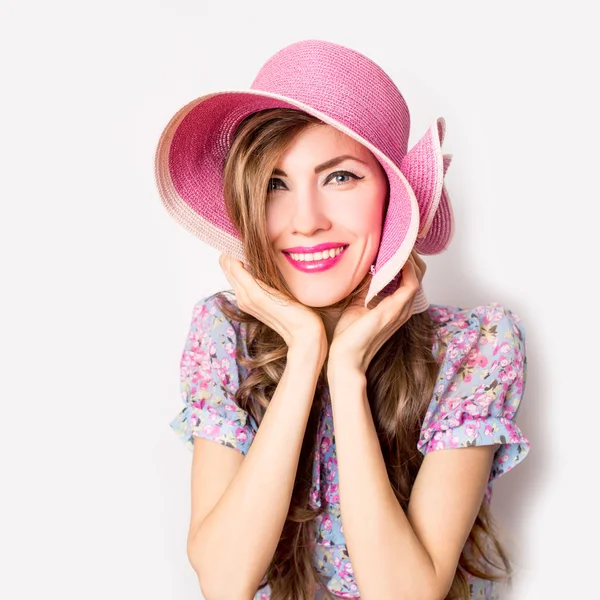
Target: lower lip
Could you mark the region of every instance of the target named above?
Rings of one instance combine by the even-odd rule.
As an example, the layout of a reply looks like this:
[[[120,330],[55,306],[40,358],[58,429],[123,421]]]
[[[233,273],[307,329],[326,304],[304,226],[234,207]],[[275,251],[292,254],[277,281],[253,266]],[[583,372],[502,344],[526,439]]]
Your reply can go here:
[[[330,269],[338,263],[341,259],[348,247],[347,245],[336,257],[310,261],[298,261],[292,258],[291,256],[284,252],[284,255],[293,267],[300,271],[309,273],[318,272]]]

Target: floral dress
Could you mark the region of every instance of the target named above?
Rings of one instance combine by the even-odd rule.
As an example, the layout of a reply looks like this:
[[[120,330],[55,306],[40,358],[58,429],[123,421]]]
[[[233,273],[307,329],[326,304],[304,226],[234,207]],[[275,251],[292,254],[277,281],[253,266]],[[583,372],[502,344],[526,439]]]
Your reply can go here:
[[[483,502],[491,502],[492,481],[515,467],[528,453],[530,444],[514,422],[524,390],[526,375],[525,330],[517,315],[496,302],[470,309],[432,304],[427,311],[440,326],[432,351],[440,367],[437,382],[423,422],[417,447],[424,455],[432,451],[476,445],[498,444]],[[233,402],[233,395],[246,374],[245,370],[236,360],[236,340],[244,331],[243,326],[230,322],[221,311],[214,296],[198,301],[193,310],[192,321],[181,359],[180,367],[183,408],[169,425],[192,452],[194,437],[201,437],[230,447],[246,455],[258,426],[252,417]],[[325,511],[314,520],[314,529],[317,542],[313,562],[322,579],[322,586],[316,592],[315,600],[322,598],[325,587],[334,598],[360,598],[346,546],[341,519],[334,431],[330,399],[326,395],[317,432],[310,503],[313,508],[325,506]],[[498,590],[492,582],[470,577],[471,598],[486,600],[497,599]],[[271,597],[268,584],[256,593],[255,600],[266,600]]]

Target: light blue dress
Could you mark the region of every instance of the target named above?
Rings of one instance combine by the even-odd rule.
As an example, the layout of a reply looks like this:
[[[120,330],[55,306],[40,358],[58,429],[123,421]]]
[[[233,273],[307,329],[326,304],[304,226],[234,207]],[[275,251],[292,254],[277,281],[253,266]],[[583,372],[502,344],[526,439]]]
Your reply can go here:
[[[495,303],[469,309],[432,304],[427,311],[439,325],[438,337],[432,351],[440,366],[438,379],[423,422],[417,448],[424,454],[433,451],[477,445],[498,444],[484,500],[491,502],[492,481],[515,467],[528,453],[531,445],[521,432],[515,421],[524,390],[526,377],[525,330],[517,315]],[[243,327],[229,321],[220,310],[214,296],[199,301],[194,307],[191,324],[180,363],[183,408],[169,425],[191,452],[194,437],[201,437],[230,447],[245,455],[249,449],[257,429],[255,419],[234,403],[233,396],[247,372],[236,360],[236,338],[244,333]],[[314,598],[321,600],[325,588],[334,598],[360,598],[346,546],[340,514],[334,428],[330,400],[326,395],[318,426],[310,501],[312,507],[325,506],[325,511],[314,520],[316,545],[313,562],[322,579],[323,588]],[[471,598],[490,600],[497,598],[498,589],[491,581],[470,577]],[[256,593],[255,600],[266,600],[271,596],[267,585]]]

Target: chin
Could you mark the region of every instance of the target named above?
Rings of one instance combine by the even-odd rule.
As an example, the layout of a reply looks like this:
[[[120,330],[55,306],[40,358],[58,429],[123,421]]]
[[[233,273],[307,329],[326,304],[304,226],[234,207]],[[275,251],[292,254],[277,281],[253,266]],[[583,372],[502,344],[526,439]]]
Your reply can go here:
[[[341,289],[325,289],[321,286],[315,286],[311,289],[294,290],[294,295],[298,302],[312,308],[323,308],[328,307],[344,299],[349,295],[353,288],[349,286],[347,290]]]

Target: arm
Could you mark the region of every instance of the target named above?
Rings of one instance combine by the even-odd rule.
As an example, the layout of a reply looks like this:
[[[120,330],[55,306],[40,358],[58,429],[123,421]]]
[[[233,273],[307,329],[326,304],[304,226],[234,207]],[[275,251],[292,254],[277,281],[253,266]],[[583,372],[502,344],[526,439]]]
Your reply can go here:
[[[329,376],[338,463],[339,490],[342,520],[348,549],[357,583],[363,599],[428,600],[445,598],[452,582],[460,554],[480,508],[490,473],[495,445],[467,448],[445,452],[432,452],[424,458],[412,491],[407,513],[403,511],[394,494],[388,477],[366,394],[366,377],[361,371],[341,371]]]
[[[206,466],[204,473],[211,469],[212,477],[197,477],[192,484],[192,495],[199,501],[200,496],[208,493],[207,486],[214,487],[218,476],[222,491],[217,491],[218,502],[198,524],[193,517],[188,540],[188,557],[202,584],[202,590],[208,600],[252,598],[265,574],[278,544],[288,511],[296,475],[299,457],[316,385],[323,361],[316,351],[314,342],[289,349],[286,368],[246,456],[238,460],[238,467],[224,474],[221,464],[206,465],[201,449],[193,461]],[[224,447],[214,448],[213,456]],[[207,442],[200,447],[208,447]]]

